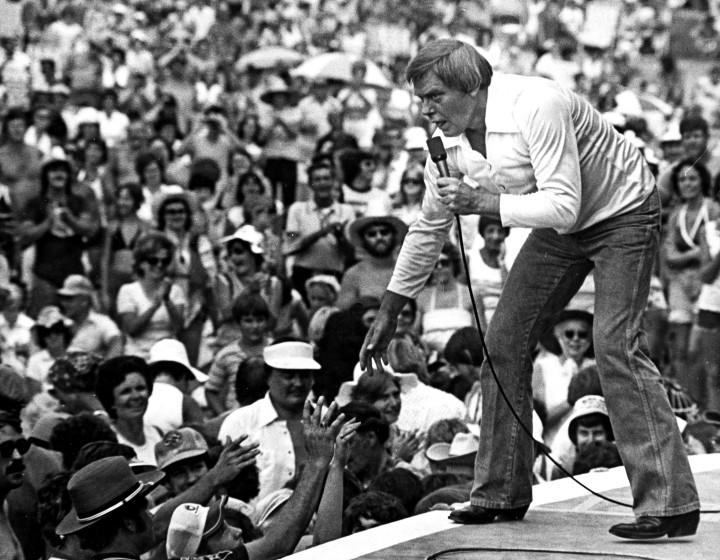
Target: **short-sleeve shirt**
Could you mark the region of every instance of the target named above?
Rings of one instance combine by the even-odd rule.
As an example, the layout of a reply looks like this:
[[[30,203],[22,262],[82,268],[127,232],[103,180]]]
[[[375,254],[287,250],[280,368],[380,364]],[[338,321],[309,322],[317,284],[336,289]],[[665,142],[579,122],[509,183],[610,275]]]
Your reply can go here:
[[[131,355],[137,355],[147,359],[152,345],[161,339],[174,337],[174,330],[171,326],[171,320],[165,305],[161,305],[155,312],[143,332],[134,336],[127,335],[125,353]],[[131,313],[142,314],[152,306],[152,302],[144,292],[139,281],[122,285],[118,293],[117,302],[117,314]],[[186,302],[182,290],[174,283],[170,289],[169,298],[177,306],[185,306]]]
[[[205,385],[206,390],[225,395],[225,406],[229,411],[238,407],[238,403],[234,388],[238,366],[250,356],[262,356],[262,347],[258,347],[258,352],[249,351],[241,347],[239,342],[235,341],[222,348],[215,357],[208,374],[208,379]]]
[[[107,353],[111,341],[115,338],[121,336],[121,332],[115,322],[106,315],[101,314],[91,310],[87,318],[83,323],[79,325],[71,342],[69,349],[98,354],[103,356]]]

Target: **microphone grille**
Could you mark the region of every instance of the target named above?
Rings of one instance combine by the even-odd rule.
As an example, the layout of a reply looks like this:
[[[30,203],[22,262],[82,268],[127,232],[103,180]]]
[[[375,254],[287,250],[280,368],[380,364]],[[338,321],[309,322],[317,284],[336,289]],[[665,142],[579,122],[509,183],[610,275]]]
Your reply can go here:
[[[439,136],[428,138],[427,145],[431,159],[436,162],[448,159],[447,158],[447,153],[444,147],[442,140]]]

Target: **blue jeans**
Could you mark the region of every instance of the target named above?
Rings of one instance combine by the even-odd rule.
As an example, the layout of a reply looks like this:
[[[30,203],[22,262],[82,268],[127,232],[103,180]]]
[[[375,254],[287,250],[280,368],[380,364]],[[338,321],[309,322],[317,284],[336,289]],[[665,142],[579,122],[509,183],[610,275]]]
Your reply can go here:
[[[655,192],[636,210],[606,220],[577,233],[561,235],[551,229],[533,230],[522,248],[509,274],[487,334],[487,343],[492,361],[505,391],[526,426],[532,425],[531,351],[555,314],[564,308],[590,271],[594,270],[595,290],[594,345],[601,383],[619,451],[630,481],[636,515],[668,516],[699,509],[698,496],[683,444],[656,367],[649,358],[641,321],[648,297],[652,265],[658,248],[660,225],[659,197]],[[532,495],[533,444],[507,407],[485,360],[481,371],[482,407],[480,443],[475,466],[475,480],[471,495],[471,504],[495,508],[515,508],[531,503]]]

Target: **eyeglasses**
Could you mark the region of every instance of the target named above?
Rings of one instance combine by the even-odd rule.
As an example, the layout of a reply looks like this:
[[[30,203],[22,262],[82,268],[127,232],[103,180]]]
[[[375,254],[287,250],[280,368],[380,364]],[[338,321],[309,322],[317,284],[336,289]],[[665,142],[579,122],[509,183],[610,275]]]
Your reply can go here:
[[[391,235],[391,230],[388,228],[369,228],[363,233],[364,237],[369,238],[374,238],[380,236],[384,237]]]
[[[436,266],[438,268],[450,267],[451,263],[450,259],[442,258],[437,261]]]
[[[186,214],[186,210],[183,208],[168,208],[164,210],[164,214],[169,215],[181,215]]]
[[[588,331],[584,331],[568,329],[563,332],[563,334],[566,339],[571,340],[577,337],[582,340],[586,340],[590,337]]]
[[[159,266],[165,268],[169,266],[171,262],[170,258],[149,257],[144,260],[149,266],[155,267]]]
[[[12,440],[7,440],[1,443],[0,444],[0,457],[4,459],[8,459],[12,457],[14,451],[17,450],[20,455],[24,455],[28,451],[31,444],[29,441],[23,438]]]
[[[417,184],[421,185],[424,184],[424,179],[420,178],[407,178],[402,180],[402,184]]]
[[[243,255],[247,253],[246,249],[243,246],[239,245],[234,245],[236,246],[230,248],[230,253],[234,255]]]

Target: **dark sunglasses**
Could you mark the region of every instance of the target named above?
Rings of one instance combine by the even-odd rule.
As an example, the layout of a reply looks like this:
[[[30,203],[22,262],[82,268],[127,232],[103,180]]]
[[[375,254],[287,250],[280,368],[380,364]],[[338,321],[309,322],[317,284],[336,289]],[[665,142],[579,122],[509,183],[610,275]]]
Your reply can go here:
[[[576,337],[582,340],[587,340],[589,337],[589,331],[584,331],[568,329],[563,332],[563,334],[566,339],[571,340]]]
[[[407,178],[402,180],[402,184],[420,184],[420,185],[424,184],[424,179],[420,178],[415,179],[411,178]]]
[[[146,263],[153,267],[159,266],[163,268],[167,268],[171,263],[171,259],[167,258],[163,259],[155,257],[149,257],[145,259]]]
[[[236,245],[230,248],[230,253],[236,255],[243,255],[247,253],[247,250],[241,245]]]
[[[368,238],[372,238],[380,236],[388,236],[391,234],[391,230],[388,228],[377,228],[375,229],[369,229],[365,231],[363,235]]]
[[[1,443],[0,444],[0,457],[4,459],[8,459],[12,457],[14,451],[17,450],[20,455],[24,455],[28,451],[31,444],[29,441],[23,438],[12,440],[7,440]]]

